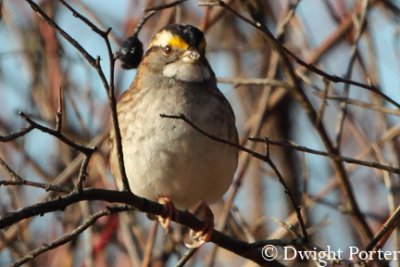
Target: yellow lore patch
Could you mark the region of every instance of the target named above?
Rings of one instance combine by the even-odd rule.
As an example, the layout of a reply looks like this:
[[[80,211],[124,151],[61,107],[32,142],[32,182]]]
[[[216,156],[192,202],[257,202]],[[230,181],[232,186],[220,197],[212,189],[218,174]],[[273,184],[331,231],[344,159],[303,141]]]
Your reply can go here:
[[[169,44],[172,47],[184,50],[188,49],[189,45],[180,37],[175,35],[172,35],[174,36],[170,39]]]
[[[170,45],[171,47],[185,50],[190,46],[180,37],[171,33],[171,32],[164,30],[157,34],[153,39],[150,45],[150,47],[155,46],[166,47],[164,46]]]

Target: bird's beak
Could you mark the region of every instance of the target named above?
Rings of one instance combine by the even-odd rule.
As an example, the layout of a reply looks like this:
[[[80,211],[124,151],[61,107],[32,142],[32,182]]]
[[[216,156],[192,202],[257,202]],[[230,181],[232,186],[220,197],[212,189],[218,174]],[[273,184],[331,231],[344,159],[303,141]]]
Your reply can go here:
[[[197,49],[193,48],[189,48],[188,50],[183,53],[182,58],[183,61],[188,63],[192,63],[197,62],[201,55],[200,53]]]

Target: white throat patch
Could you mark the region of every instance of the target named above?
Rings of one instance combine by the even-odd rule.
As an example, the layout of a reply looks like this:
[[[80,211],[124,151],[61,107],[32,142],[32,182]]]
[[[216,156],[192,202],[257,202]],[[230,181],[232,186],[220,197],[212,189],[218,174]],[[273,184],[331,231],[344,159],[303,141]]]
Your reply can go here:
[[[205,67],[198,64],[185,63],[181,61],[180,62],[176,62],[166,65],[163,70],[163,75],[166,77],[174,78],[181,81],[190,82],[202,82],[210,79],[211,75],[210,71]]]

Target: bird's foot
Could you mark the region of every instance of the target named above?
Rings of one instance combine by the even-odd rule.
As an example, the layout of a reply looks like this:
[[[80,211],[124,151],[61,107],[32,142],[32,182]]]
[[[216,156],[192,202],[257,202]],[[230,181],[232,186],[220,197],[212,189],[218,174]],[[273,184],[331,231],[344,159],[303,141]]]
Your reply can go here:
[[[204,214],[204,224],[201,230],[197,231],[190,230],[190,236],[192,240],[192,244],[186,243],[184,244],[189,248],[197,248],[204,244],[206,242],[210,241],[211,239],[214,228],[214,216],[209,206],[202,202],[201,205],[202,210],[203,208]]]
[[[168,233],[170,228],[171,221],[175,218],[177,221],[178,216],[178,212],[175,206],[171,200],[167,197],[161,197],[158,199],[158,203],[162,204],[164,207],[166,211],[166,217],[158,216],[158,220],[161,226],[165,229],[166,233]]]

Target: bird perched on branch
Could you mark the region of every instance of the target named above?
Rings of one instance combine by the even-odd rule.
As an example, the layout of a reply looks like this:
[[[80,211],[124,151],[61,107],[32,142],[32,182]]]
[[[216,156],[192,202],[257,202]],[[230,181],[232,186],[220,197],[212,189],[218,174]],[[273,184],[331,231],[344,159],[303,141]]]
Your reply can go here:
[[[238,154],[237,149],[224,143],[213,140],[200,132],[183,120],[166,118],[159,115],[182,115],[201,130],[211,135],[235,143],[239,141],[232,107],[217,87],[216,78],[205,56],[206,43],[203,33],[194,26],[173,24],[163,28],[154,36],[138,68],[136,77],[127,91],[122,95],[117,104],[118,117],[122,140],[122,147],[126,171],[131,190],[136,195],[164,204],[169,217],[158,219],[166,229],[175,213],[175,207],[187,210],[201,203],[206,213],[204,228],[194,235],[194,247],[210,240],[214,224],[213,214],[207,205],[221,198],[231,184],[237,166]],[[122,185],[118,165],[117,153],[113,131],[111,131],[112,152],[109,158],[113,175],[120,187]]]

